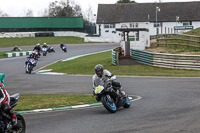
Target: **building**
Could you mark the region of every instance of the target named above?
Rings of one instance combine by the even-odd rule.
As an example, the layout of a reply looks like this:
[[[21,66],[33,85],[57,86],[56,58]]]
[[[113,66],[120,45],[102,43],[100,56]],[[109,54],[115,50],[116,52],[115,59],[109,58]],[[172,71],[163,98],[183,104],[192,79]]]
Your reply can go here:
[[[103,38],[106,40],[110,39],[109,41],[119,42],[122,36],[120,31],[116,31],[117,28],[145,28],[149,29],[149,34],[150,36],[158,34],[166,34],[179,33],[183,32],[200,27],[200,2],[169,2],[167,3],[134,3],[112,4],[99,4],[98,7],[97,19],[96,24],[97,22],[96,28],[97,34],[99,34],[101,38]]]

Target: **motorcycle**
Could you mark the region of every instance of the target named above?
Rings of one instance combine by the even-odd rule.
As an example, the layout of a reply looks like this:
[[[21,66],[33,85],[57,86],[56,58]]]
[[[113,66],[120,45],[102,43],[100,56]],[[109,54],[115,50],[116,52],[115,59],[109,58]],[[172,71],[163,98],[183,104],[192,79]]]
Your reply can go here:
[[[25,133],[26,127],[25,121],[22,115],[21,115],[17,113],[15,113],[17,120],[17,124],[18,128],[14,128],[11,123],[11,119],[9,115],[5,113],[1,108],[0,110],[0,133]],[[10,104],[11,108],[13,108],[17,105],[19,98],[19,94],[18,93],[11,96],[10,97]]]
[[[97,86],[94,91],[94,95],[96,95],[96,97],[97,101],[101,101],[105,108],[111,113],[115,113],[117,110],[118,109],[123,106],[125,108],[129,108],[130,106],[130,98],[129,100],[128,95],[124,96],[121,93],[118,89],[114,89],[112,85],[112,81],[111,81],[104,79],[97,79],[94,81],[96,86]]]
[[[49,46],[47,50],[49,53],[54,52],[55,54],[55,51],[53,47],[51,46]]]
[[[14,127],[12,126],[11,117],[0,108],[0,133],[25,133],[26,127],[25,121],[22,115],[19,114],[14,112],[16,116],[17,120],[17,127]],[[18,94],[19,93],[15,94],[11,96],[10,97],[10,107],[13,108],[17,105],[20,95]],[[4,74],[0,74],[0,81],[3,82],[4,82],[5,75]]]
[[[27,62],[26,63],[25,70],[26,68],[26,73],[27,73],[31,74],[31,72],[36,65],[37,64],[37,60],[36,60],[33,58],[29,58]]]
[[[62,48],[63,51],[66,52],[67,52],[67,47],[64,45]]]
[[[42,47],[43,56],[46,56],[47,54],[47,47]]]
[[[10,51],[22,51],[22,49],[16,46]]]

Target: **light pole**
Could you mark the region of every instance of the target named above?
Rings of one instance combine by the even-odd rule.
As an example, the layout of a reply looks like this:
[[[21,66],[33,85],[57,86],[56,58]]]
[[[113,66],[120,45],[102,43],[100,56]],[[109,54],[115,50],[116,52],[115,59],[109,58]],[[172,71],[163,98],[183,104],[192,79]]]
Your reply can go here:
[[[157,13],[160,12],[160,8],[158,7],[156,7],[156,36],[158,33],[158,29],[157,16],[158,16]]]
[[[177,23],[179,20],[179,16],[176,16],[176,25],[177,27]],[[178,33],[178,29],[176,32]]]

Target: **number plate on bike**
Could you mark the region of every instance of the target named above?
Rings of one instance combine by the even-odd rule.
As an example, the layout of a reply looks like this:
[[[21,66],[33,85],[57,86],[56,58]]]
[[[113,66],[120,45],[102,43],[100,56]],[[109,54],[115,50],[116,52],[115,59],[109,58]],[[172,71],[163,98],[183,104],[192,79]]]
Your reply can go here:
[[[99,85],[99,86],[95,88],[95,94],[101,93],[104,88],[104,87]]]

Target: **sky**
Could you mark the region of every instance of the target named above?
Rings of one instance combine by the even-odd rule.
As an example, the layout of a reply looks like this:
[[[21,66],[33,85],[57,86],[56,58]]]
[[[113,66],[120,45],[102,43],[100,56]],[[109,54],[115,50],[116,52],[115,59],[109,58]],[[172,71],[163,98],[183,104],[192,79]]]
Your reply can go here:
[[[52,2],[57,1],[55,0],[0,0],[0,10],[1,10],[6,13],[9,14],[10,17],[18,17],[23,16],[28,9],[30,9],[33,11],[34,17],[41,16],[43,11],[47,8],[50,2]],[[83,12],[87,12],[85,11],[90,7],[92,8],[93,14],[96,14],[97,12],[98,4],[113,4],[117,2],[117,0],[73,0],[73,1],[81,6]],[[200,1],[200,0],[160,0],[163,2],[176,2],[195,1]],[[159,2],[159,0],[135,0],[136,2],[141,3]],[[60,0],[56,0],[58,1],[60,1]]]

